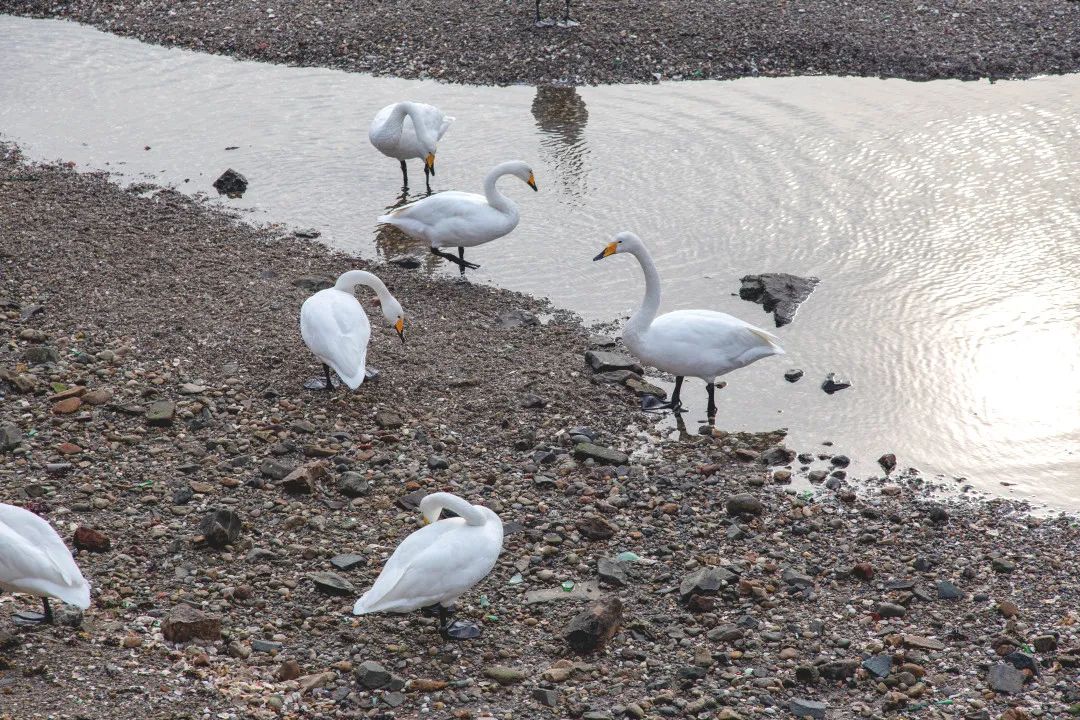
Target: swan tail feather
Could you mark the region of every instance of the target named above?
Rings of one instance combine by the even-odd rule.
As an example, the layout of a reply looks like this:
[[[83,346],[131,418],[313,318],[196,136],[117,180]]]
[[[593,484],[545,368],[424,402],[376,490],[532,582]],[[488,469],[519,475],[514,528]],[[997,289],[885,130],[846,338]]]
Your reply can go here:
[[[771,333],[761,329],[752,327],[748,330],[760,339],[774,351],[774,354],[786,354],[782,347],[779,344],[779,338]]]

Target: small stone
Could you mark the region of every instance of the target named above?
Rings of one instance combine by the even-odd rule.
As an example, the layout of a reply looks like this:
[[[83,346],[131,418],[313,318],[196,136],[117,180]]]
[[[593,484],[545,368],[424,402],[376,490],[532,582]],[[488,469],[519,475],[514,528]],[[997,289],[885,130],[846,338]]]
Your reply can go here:
[[[998,603],[997,608],[1001,615],[1006,618],[1016,618],[1019,614],[1019,607],[1014,602],[1007,600],[1003,600]]]
[[[782,445],[778,445],[769,448],[761,453],[758,457],[758,462],[764,465],[769,466],[787,465],[795,459],[796,453]]]
[[[113,391],[106,388],[87,391],[82,397],[83,402],[87,404],[96,406],[103,405],[111,401],[113,397]]]
[[[199,526],[199,532],[210,546],[221,548],[233,543],[239,537],[242,527],[242,523],[238,515],[229,509],[219,509],[211,512],[202,519]]]
[[[764,505],[758,498],[753,495],[747,493],[743,493],[732,496],[728,499],[725,506],[728,515],[733,516],[742,514],[751,515],[761,515],[764,510]]]
[[[58,362],[60,358],[59,354],[56,349],[50,346],[35,346],[28,347],[23,351],[23,356],[27,363],[34,365],[38,365]]]
[[[185,395],[196,395],[204,393],[208,388],[204,386],[192,383],[184,383],[180,386],[179,393]]]
[[[276,679],[283,682],[296,679],[300,677],[302,673],[299,665],[296,660],[291,659],[285,661],[280,665],[275,674]]]
[[[645,372],[642,366],[628,356],[620,353],[600,350],[590,350],[585,353],[585,360],[594,373],[599,373],[624,370],[641,375]]]
[[[77,549],[84,550],[91,552],[107,552],[111,547],[111,539],[102,532],[83,526],[81,526],[76,529],[73,540],[73,543]]]
[[[998,663],[991,667],[988,674],[988,681],[990,686],[994,691],[1009,694],[1015,694],[1022,691],[1024,683],[1024,674],[1012,665],[1007,663]]]
[[[855,660],[835,660],[825,663],[819,666],[819,670],[822,677],[831,680],[845,680],[855,675],[860,665],[859,661]]]
[[[955,600],[963,598],[963,592],[955,585],[949,581],[939,580],[936,584],[938,595],[939,598],[945,600]]]
[[[992,561],[991,566],[994,572],[1006,574],[1015,571],[1015,563],[1009,560],[1002,558],[994,558]]]
[[[213,186],[218,192],[231,198],[237,198],[242,197],[248,186],[248,181],[243,175],[231,168],[229,168],[218,177],[214,182]]]
[[[296,278],[292,281],[292,285],[299,288],[313,292],[320,291],[334,286],[336,281],[334,278],[323,275],[304,275]]]
[[[449,683],[444,680],[438,680],[418,678],[419,679],[413,679],[408,682],[407,689],[412,692],[427,693],[436,692],[445,688]]]
[[[617,528],[607,521],[602,518],[595,516],[589,516],[577,522],[576,527],[579,532],[585,537],[590,540],[605,540],[609,539],[615,535]]]
[[[871,580],[875,574],[873,567],[870,563],[863,562],[855,565],[851,572],[852,575],[860,580],[867,581]]]
[[[525,673],[502,665],[484,667],[484,675],[495,680],[502,685],[510,685],[520,682],[526,678]]]
[[[592,459],[603,465],[623,466],[627,464],[628,460],[628,456],[622,452],[590,443],[578,443],[574,448],[574,456],[580,460]]]
[[[539,320],[534,313],[528,311],[523,309],[512,309],[512,310],[501,312],[497,318],[497,326],[503,328],[512,328],[534,326],[539,325]]]
[[[885,654],[878,654],[870,657],[863,661],[862,667],[879,679],[887,677],[891,671],[892,667],[892,656]]]
[[[529,409],[540,409],[546,407],[547,401],[537,395],[530,393],[528,393],[521,399],[520,404],[522,408]]]
[[[902,605],[886,602],[882,602],[877,607],[877,613],[883,618],[901,618],[905,616],[908,610]]]
[[[259,470],[261,474],[275,481],[281,481],[296,469],[293,465],[277,461],[272,458],[266,458],[261,462]]]
[[[540,688],[533,689],[532,697],[538,701],[543,705],[549,707],[556,707],[559,702],[559,694],[557,690]]]
[[[369,660],[361,663],[355,668],[354,673],[360,685],[367,689],[377,689],[389,684],[392,675],[380,664],[374,661]]]
[[[283,648],[282,643],[263,639],[253,639],[251,642],[252,649],[258,652],[274,654],[280,652]]]
[[[329,474],[323,464],[315,462],[296,469],[280,481],[280,487],[288,494],[313,494],[318,490],[322,481],[329,479]]]
[[[922,636],[914,635],[904,635],[902,639],[904,644],[909,647],[927,650],[945,650],[945,645],[940,641]]]
[[[598,575],[601,581],[617,587],[621,587],[627,585],[629,581],[626,564],[611,558],[603,557],[598,560],[597,566],[598,570]]]
[[[434,470],[448,469],[450,465],[449,461],[444,457],[437,455],[432,455],[428,457],[427,462],[429,469]]]
[[[850,387],[851,383],[847,380],[840,377],[835,373],[828,373],[821,387],[823,391],[830,395],[836,392]]]
[[[886,474],[891,473],[895,468],[897,464],[897,459],[895,454],[887,453],[878,458],[877,462],[882,468]]]
[[[175,418],[176,410],[175,402],[167,400],[161,400],[153,403],[145,410],[145,417],[148,424],[154,426],[167,426],[172,424]]]
[[[317,589],[327,594],[334,595],[350,595],[355,594],[355,590],[351,584],[343,578],[335,573],[329,572],[316,572],[309,576]]]
[[[820,678],[820,673],[817,667],[810,665],[803,665],[796,667],[795,672],[796,681],[801,684],[808,685],[817,683]]]
[[[795,368],[787,370],[784,374],[784,379],[791,383],[796,382],[801,379],[804,375],[804,371],[800,369]]]
[[[827,703],[823,702],[800,698],[793,698],[790,702],[790,710],[794,717],[807,717],[821,719],[826,718],[827,708]]]
[[[572,619],[563,631],[561,635],[573,651],[580,653],[589,653],[603,648],[621,626],[623,609],[622,602],[617,598],[610,597],[602,599]]]
[[[383,410],[376,413],[375,418],[375,422],[377,426],[383,429],[396,429],[404,426],[404,421],[400,414],[389,410]]]
[[[370,485],[364,476],[359,473],[347,471],[340,476],[338,483],[338,489],[340,493],[348,497],[353,498],[360,497],[366,495],[370,492]]]
[[[0,426],[0,452],[9,452],[17,448],[23,442],[23,435],[19,427],[12,423],[5,423]]]
[[[162,622],[161,630],[165,639],[171,642],[186,642],[196,639],[215,641],[220,640],[221,628],[221,617],[210,615],[189,605],[182,604],[175,607]]]
[[[685,577],[681,582],[679,588],[680,595],[684,600],[696,595],[700,596],[705,595],[710,596],[718,593],[729,584],[737,580],[737,576],[729,570],[719,567],[704,567]]]
[[[939,504],[931,504],[927,511],[927,515],[932,524],[941,525],[948,523],[949,519],[949,514],[946,508]]]
[[[1033,639],[1032,644],[1036,651],[1044,653],[1052,652],[1058,648],[1058,641],[1056,636],[1051,634],[1038,635]]]
[[[335,555],[330,561],[334,567],[342,571],[349,571],[364,564],[366,559],[361,555],[349,553]]]
[[[82,406],[83,402],[80,397],[70,397],[57,402],[52,407],[53,414],[62,415],[74,413]]]

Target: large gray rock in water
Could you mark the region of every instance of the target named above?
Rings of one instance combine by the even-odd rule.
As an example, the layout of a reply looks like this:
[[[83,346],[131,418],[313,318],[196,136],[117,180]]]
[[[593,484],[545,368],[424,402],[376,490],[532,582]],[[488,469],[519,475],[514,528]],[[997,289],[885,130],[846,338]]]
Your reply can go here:
[[[218,192],[232,198],[237,198],[242,197],[248,186],[248,182],[244,176],[233,169],[229,168],[216,180],[213,185]]]
[[[800,304],[808,298],[820,280],[815,277],[804,278],[785,273],[765,273],[757,275],[747,275],[742,278],[739,294],[742,299],[762,304],[766,312],[772,312],[777,328],[792,322]]]

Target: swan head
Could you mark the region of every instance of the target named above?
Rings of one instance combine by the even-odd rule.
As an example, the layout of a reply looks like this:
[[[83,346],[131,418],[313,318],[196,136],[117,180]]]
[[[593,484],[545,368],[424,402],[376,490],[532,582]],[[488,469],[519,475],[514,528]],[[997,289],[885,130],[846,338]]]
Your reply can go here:
[[[644,245],[640,238],[633,233],[628,231],[624,231],[617,234],[593,260],[597,261],[617,253],[632,253],[640,250],[644,250]]]
[[[535,179],[535,175],[529,165],[521,161],[509,161],[496,169],[501,170],[505,174],[510,174],[516,176],[528,185],[535,191],[539,190]]]
[[[395,329],[404,345],[405,340],[404,321],[405,315],[400,303],[394,298],[390,297],[384,302],[380,303],[382,312],[386,320]]]

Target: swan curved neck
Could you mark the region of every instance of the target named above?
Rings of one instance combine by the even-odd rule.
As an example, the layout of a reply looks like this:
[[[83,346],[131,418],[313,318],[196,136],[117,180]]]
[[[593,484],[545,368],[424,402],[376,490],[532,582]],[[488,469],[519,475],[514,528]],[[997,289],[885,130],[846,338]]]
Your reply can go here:
[[[487,522],[487,518],[480,508],[453,494],[440,492],[425,496],[419,504],[419,508],[424,517],[430,521],[434,521],[443,509],[451,510],[465,520],[467,524],[476,526],[483,525]]]
[[[661,298],[660,277],[652,258],[647,249],[641,248],[633,251],[632,253],[640,264],[645,278],[645,293],[642,304],[638,310],[631,318],[626,327],[626,332],[637,334],[644,332],[651,324],[658,312]]]
[[[419,113],[418,109],[412,102],[399,102],[395,106],[390,118],[395,131],[400,135],[403,130],[404,117],[409,116],[413,122],[413,127],[418,139],[425,145],[433,145],[432,139],[429,133],[426,125]]]
[[[383,282],[375,275],[366,271],[358,270],[343,273],[337,280],[334,287],[337,290],[353,294],[357,285],[363,285],[373,289],[381,301],[385,301],[392,296]]]
[[[505,175],[512,174],[516,166],[513,162],[509,162],[498,165],[489,172],[484,181],[484,189],[487,202],[494,208],[506,214],[514,214],[518,211],[516,204],[496,189],[497,180]]]

